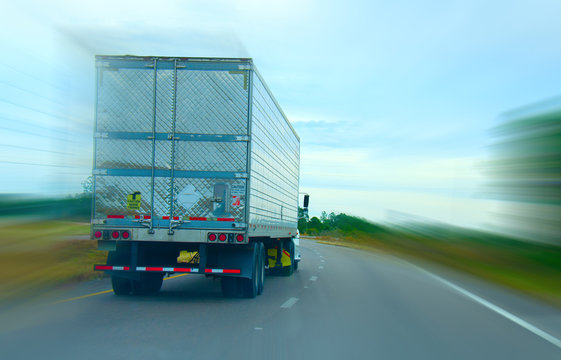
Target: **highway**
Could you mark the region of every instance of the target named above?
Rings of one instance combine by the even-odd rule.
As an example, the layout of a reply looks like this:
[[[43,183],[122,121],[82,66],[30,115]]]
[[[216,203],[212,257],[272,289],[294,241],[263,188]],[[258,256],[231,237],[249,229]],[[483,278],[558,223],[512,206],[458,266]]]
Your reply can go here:
[[[302,260],[299,270],[291,277],[267,277],[264,294],[254,299],[228,299],[221,296],[219,281],[199,275],[187,275],[166,279],[159,295],[140,297],[117,297],[111,292],[109,279],[86,282],[35,300],[32,305],[3,307],[0,320],[0,359],[364,359],[561,359],[561,311],[520,295],[467,276],[432,266],[419,266],[391,256],[320,244],[310,240],[302,240]]]

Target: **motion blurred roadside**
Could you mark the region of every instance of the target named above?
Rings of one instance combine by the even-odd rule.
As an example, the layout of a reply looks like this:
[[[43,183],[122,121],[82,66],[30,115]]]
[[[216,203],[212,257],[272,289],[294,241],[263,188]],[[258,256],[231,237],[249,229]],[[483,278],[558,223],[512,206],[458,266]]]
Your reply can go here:
[[[0,300],[19,299],[28,294],[41,294],[57,285],[73,279],[84,279],[90,271],[88,257],[98,256],[94,242],[88,240],[91,200],[83,185],[91,174],[94,86],[92,72],[94,65],[93,55],[29,5],[3,2],[0,14],[0,43],[3,47],[0,62],[0,196]]]
[[[89,239],[89,220],[91,208],[90,194],[83,194],[61,198],[47,198],[34,195],[1,194],[0,199],[0,302],[15,301],[23,298],[47,293],[58,286],[70,282],[90,279],[99,275],[92,272],[92,263],[105,261],[106,252],[96,251],[96,242]]]
[[[63,25],[65,21],[54,23],[58,10],[49,4],[42,5],[49,10],[51,18],[42,14],[38,2],[3,3],[0,13],[0,39],[3,55],[0,61],[0,227],[0,298],[17,298],[24,294],[46,290],[72,279],[84,279],[94,276],[90,264],[105,261],[105,253],[95,250],[96,244],[89,239],[90,198],[82,184],[91,175],[95,77],[94,46],[149,55],[158,53],[151,42],[123,49],[129,39],[111,26],[100,30],[102,42],[84,43],[82,39]],[[460,205],[455,208],[462,215],[480,211],[489,218],[485,230],[508,235],[527,242],[561,246],[561,158],[561,97],[506,112],[490,132],[488,159],[482,163],[481,170],[486,179],[478,194],[479,203],[467,210]],[[445,208],[444,213],[454,206],[452,201],[431,204],[427,195],[422,201],[410,200],[416,189],[396,200],[386,185],[378,185],[378,189],[366,188],[352,205],[366,204],[363,208],[375,207],[376,201],[368,201],[366,195],[381,191],[388,195],[389,201],[398,210],[410,219],[413,205],[427,213],[430,207]],[[349,182],[349,186],[336,189],[335,199],[357,198],[347,167],[335,167],[329,175],[320,174],[322,179],[342,179]],[[299,94],[305,82],[287,70],[293,71],[295,67],[282,68],[279,62],[267,60],[275,64],[268,67],[283,73],[277,77],[289,79],[289,89],[307,102],[311,97]],[[204,46],[192,48],[184,46],[186,37],[181,34],[172,55],[209,55],[191,49],[209,49]],[[127,36],[131,23],[118,21],[117,11],[112,11],[115,20],[106,21],[104,12],[100,24],[113,25]],[[558,82],[540,84],[544,91],[537,94],[538,85],[530,90],[537,99],[550,95]],[[144,7],[150,13],[158,9],[124,4],[119,9],[125,14],[139,14]],[[323,56],[325,50],[334,50],[347,57],[346,48],[339,49],[329,40],[329,49],[320,47],[312,51]],[[406,140],[391,146],[392,153],[400,146],[405,152],[418,153]],[[430,232],[443,243],[449,244],[442,228],[431,227]],[[192,15],[204,23],[215,18],[215,11]],[[349,68],[343,69],[335,62],[329,65],[330,74],[349,73]],[[277,51],[290,54],[294,47],[292,43],[283,48],[271,41]],[[407,98],[396,97],[396,109],[410,106]],[[361,174],[365,168],[359,156],[353,174]],[[342,149],[325,147],[315,154],[330,153],[339,153]],[[412,94],[426,93],[426,88],[409,86]],[[287,29],[300,30],[282,23],[279,32],[284,38]],[[166,43],[171,32],[164,37],[149,38],[155,43]],[[86,19],[88,13],[76,4],[75,13]],[[385,176],[387,169],[375,161],[375,170]],[[357,88],[350,82],[352,91],[337,90],[336,94],[353,94]],[[545,31],[528,37],[528,42],[544,37]],[[330,20],[325,30],[341,31]],[[550,53],[537,52],[535,58],[553,57]],[[302,177],[303,186],[320,187]],[[304,47],[309,48],[311,38],[302,36]],[[418,174],[404,172],[405,176],[418,181]],[[402,21],[414,20],[403,16],[402,10],[396,12]],[[442,101],[438,94],[428,93],[428,98]],[[406,63],[413,70],[424,64]],[[312,194],[316,204],[322,202],[318,194]],[[394,37],[389,35],[388,42],[393,50]],[[328,130],[338,125],[320,123]],[[320,94],[335,104],[329,93]],[[428,40],[419,41],[405,33],[404,38],[411,38],[421,44]],[[402,76],[402,68],[398,67],[393,73]],[[151,34],[154,30],[149,22],[146,31]],[[160,5],[159,12],[172,12]],[[400,129],[401,123],[397,122],[390,127]],[[194,34],[204,42],[210,38]],[[371,122],[380,121],[375,112]],[[313,139],[302,137],[303,145]],[[103,8],[92,1],[91,8]],[[468,48],[466,52],[475,52],[478,47]],[[373,46],[373,53],[379,54],[381,50]],[[312,152],[303,152],[303,161]],[[363,94],[375,99],[379,94]],[[382,84],[380,90],[392,92]],[[370,11],[359,11],[368,15],[371,24]],[[92,29],[85,27],[81,33],[87,33]],[[444,147],[438,152],[445,153],[450,150]],[[265,47],[258,37],[255,43]],[[349,108],[349,104],[341,102],[341,107]],[[441,54],[438,46],[431,51]],[[306,28],[316,28],[305,21]],[[220,44],[232,42],[227,37]],[[434,58],[427,56],[427,62],[434,62]],[[385,68],[379,66],[378,71],[387,72]],[[178,14],[183,23],[185,14]],[[236,18],[228,12],[227,19]],[[495,25],[493,12],[489,17]],[[217,56],[225,54],[214,49]],[[435,181],[430,176],[424,182]],[[363,58],[372,59],[366,52]],[[398,53],[400,59],[409,58]],[[424,34],[413,29],[411,33]],[[419,122],[414,116],[410,122]],[[451,122],[464,120],[450,118]],[[327,186],[326,193],[334,191]],[[279,55],[272,53],[270,60]],[[319,15],[312,12],[314,20]],[[557,48],[548,43],[548,48]],[[488,58],[483,52],[481,58]],[[483,25],[479,30],[485,32]]]
[[[482,168],[487,180],[482,192],[483,196],[500,202],[492,213],[495,229],[515,237],[533,241],[561,245],[561,97],[552,99],[507,112],[500,118],[500,123],[491,130],[490,158]]]

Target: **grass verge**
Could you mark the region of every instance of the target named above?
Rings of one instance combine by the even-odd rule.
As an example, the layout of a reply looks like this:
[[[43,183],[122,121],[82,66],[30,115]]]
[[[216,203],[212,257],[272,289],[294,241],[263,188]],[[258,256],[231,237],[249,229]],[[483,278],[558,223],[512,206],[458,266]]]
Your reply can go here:
[[[345,246],[368,250],[382,251],[399,256],[428,261],[467,273],[524,293],[561,308],[561,247],[552,245],[524,242],[494,234],[451,227],[426,226],[424,230],[380,227],[375,233],[331,231],[320,235],[318,241],[333,245]]]
[[[108,252],[98,251],[96,241],[90,240],[73,240],[73,236],[89,235],[89,224],[78,223],[63,221],[43,221],[38,222],[9,225],[4,224],[0,229],[0,301],[7,300],[38,293],[64,283],[89,279],[104,275],[93,271],[93,263],[104,263]]]

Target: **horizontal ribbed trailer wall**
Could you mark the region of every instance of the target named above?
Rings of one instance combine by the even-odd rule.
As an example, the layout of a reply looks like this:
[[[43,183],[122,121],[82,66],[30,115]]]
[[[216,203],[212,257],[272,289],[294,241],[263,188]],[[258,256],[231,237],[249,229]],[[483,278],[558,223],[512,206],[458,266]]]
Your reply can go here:
[[[251,149],[250,178],[249,219],[250,224],[255,227],[255,233],[270,234],[272,226],[273,234],[278,233],[280,237],[288,231],[294,234],[297,227],[299,170],[299,139],[279,106],[258,72],[254,71],[252,79]]]

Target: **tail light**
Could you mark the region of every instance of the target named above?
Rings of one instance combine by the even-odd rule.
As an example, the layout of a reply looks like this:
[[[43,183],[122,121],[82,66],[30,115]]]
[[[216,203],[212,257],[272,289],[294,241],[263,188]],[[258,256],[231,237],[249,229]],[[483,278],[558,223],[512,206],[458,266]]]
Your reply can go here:
[[[208,235],[208,240],[211,241],[216,241],[216,234],[212,234],[212,233]]]
[[[124,239],[129,239],[130,237],[130,232],[128,231],[122,231],[121,233],[121,237]]]
[[[113,239],[118,239],[120,235],[119,232],[120,231],[113,231],[111,235]]]
[[[239,234],[236,236],[236,240],[239,242],[243,242],[244,241],[244,237],[243,234]]]
[[[94,237],[99,239],[100,238],[102,237],[102,233],[101,231],[97,231],[94,233]]]
[[[220,234],[219,236],[219,240],[222,242],[224,242],[226,239],[227,238],[225,234]]]

